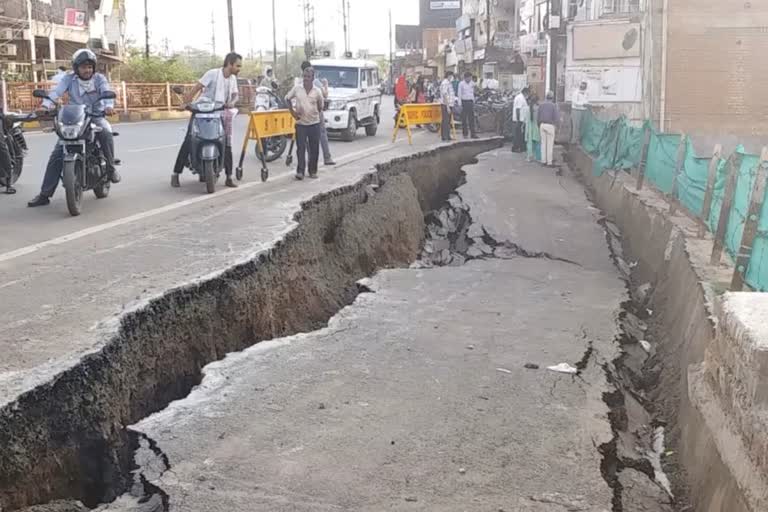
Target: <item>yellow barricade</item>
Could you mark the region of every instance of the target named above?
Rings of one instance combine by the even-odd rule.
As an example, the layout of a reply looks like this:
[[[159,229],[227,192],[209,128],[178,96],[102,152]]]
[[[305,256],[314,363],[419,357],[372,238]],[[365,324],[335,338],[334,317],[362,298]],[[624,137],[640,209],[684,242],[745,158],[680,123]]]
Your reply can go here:
[[[254,112],[250,113],[249,125],[243,142],[242,151],[237,172],[237,178],[242,180],[242,168],[249,140],[255,140],[256,142],[262,163],[262,169],[261,176],[263,181],[268,180],[268,171],[265,158],[265,153],[262,140],[270,137],[289,136],[295,140],[295,120],[288,109],[283,109],[279,110]]]
[[[398,133],[401,128],[405,128],[408,136],[409,144],[412,144],[412,134],[411,127],[418,125],[440,125],[443,121],[441,104],[437,103],[428,103],[426,104],[405,104],[400,107],[400,111],[396,121],[392,139],[393,144],[396,141]],[[456,130],[452,113],[450,121],[453,137],[456,138]]]

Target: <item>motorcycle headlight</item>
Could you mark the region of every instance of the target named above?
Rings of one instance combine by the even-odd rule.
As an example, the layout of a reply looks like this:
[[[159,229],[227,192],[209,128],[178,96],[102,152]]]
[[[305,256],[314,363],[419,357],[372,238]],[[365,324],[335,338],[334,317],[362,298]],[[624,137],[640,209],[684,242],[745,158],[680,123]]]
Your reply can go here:
[[[59,132],[61,137],[68,140],[78,139],[83,131],[84,121],[78,123],[73,125],[69,125],[59,126]]]
[[[206,102],[201,102],[195,105],[198,111],[206,113],[212,112],[216,106],[212,103]]]
[[[346,110],[347,103],[345,101],[341,100],[333,100],[329,102],[329,110],[339,111],[340,110]]]

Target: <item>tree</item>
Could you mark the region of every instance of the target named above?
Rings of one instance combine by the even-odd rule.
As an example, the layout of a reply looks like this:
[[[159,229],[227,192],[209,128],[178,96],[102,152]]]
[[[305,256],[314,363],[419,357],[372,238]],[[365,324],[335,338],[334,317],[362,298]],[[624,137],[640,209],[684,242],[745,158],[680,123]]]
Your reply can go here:
[[[140,51],[130,49],[126,62],[118,69],[117,74],[122,81],[141,83],[156,83],[161,82],[183,83],[192,81],[197,78],[192,68],[186,63],[176,57],[166,59],[156,56],[151,56],[148,60],[144,58]]]

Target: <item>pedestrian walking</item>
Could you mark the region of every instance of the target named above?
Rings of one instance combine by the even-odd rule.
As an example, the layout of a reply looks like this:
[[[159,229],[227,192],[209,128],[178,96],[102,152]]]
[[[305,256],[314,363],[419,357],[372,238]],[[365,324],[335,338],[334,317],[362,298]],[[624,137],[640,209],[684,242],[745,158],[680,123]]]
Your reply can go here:
[[[305,170],[309,169],[309,178],[317,178],[321,131],[321,118],[323,114],[325,99],[321,90],[315,86],[315,74],[312,67],[308,67],[303,71],[303,83],[294,87],[285,98],[291,113],[296,120],[297,156],[298,164],[296,174],[296,180],[304,180]],[[292,100],[296,100],[295,109]]]
[[[554,102],[554,95],[550,90],[546,95],[546,100],[539,106],[538,113],[538,121],[541,135],[542,145],[542,163],[547,166],[554,166],[554,148],[556,132],[556,127],[558,126],[560,116],[558,107]]]
[[[580,142],[581,136],[581,128],[584,115],[589,105],[589,100],[587,88],[589,84],[585,81],[582,81],[579,88],[574,91],[572,99],[571,110],[572,129],[571,134],[571,144],[576,144]]]
[[[459,85],[459,92],[458,96],[462,106],[462,111],[461,118],[463,135],[465,139],[471,134],[472,139],[477,139],[474,110],[475,98],[475,85],[472,80],[472,74],[467,71],[464,75],[464,79]]]
[[[442,114],[441,135],[443,141],[447,142],[451,140],[451,115],[455,102],[455,97],[453,83],[454,73],[451,71],[446,71],[444,79],[440,87],[440,99]]]
[[[528,109],[526,113],[526,131],[527,153],[527,162],[537,161],[541,161],[541,137],[538,122],[539,100],[537,95],[534,93],[529,96],[528,105]]]
[[[530,93],[530,89],[526,86],[515,98],[513,102],[513,125],[514,129],[513,136],[513,144],[512,151],[520,153],[526,151],[525,136],[525,122],[524,111],[528,105],[527,98]]]
[[[327,78],[321,80],[316,77],[314,81],[314,86],[322,92],[324,100],[323,108],[321,111],[320,130],[320,143],[323,155],[323,161],[325,166],[332,166],[336,165],[331,155],[325,117],[323,113],[326,109],[329,93]],[[304,61],[301,65],[302,72],[311,66],[310,61]]]

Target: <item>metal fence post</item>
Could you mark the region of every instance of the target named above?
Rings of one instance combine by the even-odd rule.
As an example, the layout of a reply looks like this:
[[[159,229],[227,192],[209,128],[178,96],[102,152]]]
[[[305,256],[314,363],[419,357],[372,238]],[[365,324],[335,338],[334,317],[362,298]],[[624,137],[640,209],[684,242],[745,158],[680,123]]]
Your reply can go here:
[[[685,134],[682,134],[681,137],[677,155],[675,171],[673,178],[673,184],[671,193],[670,210],[670,215],[674,216],[677,212],[679,183],[680,175],[684,166],[687,144],[687,138]]]
[[[641,156],[638,173],[636,188],[638,191],[643,189],[644,184],[645,176],[647,165],[648,156],[650,141],[651,134],[652,134],[650,126],[646,124],[644,134],[644,141]]]
[[[128,114],[129,108],[128,104],[127,85],[125,81],[121,81],[121,86],[123,101],[123,110],[125,114]]]
[[[722,153],[722,144],[718,144],[714,146],[712,158],[709,165],[708,171],[708,177],[702,212],[699,226],[698,235],[699,239],[705,236],[711,211],[712,202],[717,175],[717,171]]]
[[[732,154],[728,161],[726,186],[724,192],[717,230],[715,234],[714,244],[710,263],[713,265],[719,265],[725,243],[725,237],[730,215],[738,175],[743,156],[737,152]]]
[[[768,179],[768,148],[764,147],[761,153],[760,161],[756,170],[756,177],[751,196],[740,247],[736,259],[735,268],[731,285],[731,291],[741,291],[744,286],[744,282],[749,265],[763,205],[766,188],[766,179]]]
[[[171,88],[170,82],[166,82],[166,88],[167,108],[167,109],[169,113],[172,109]]]

